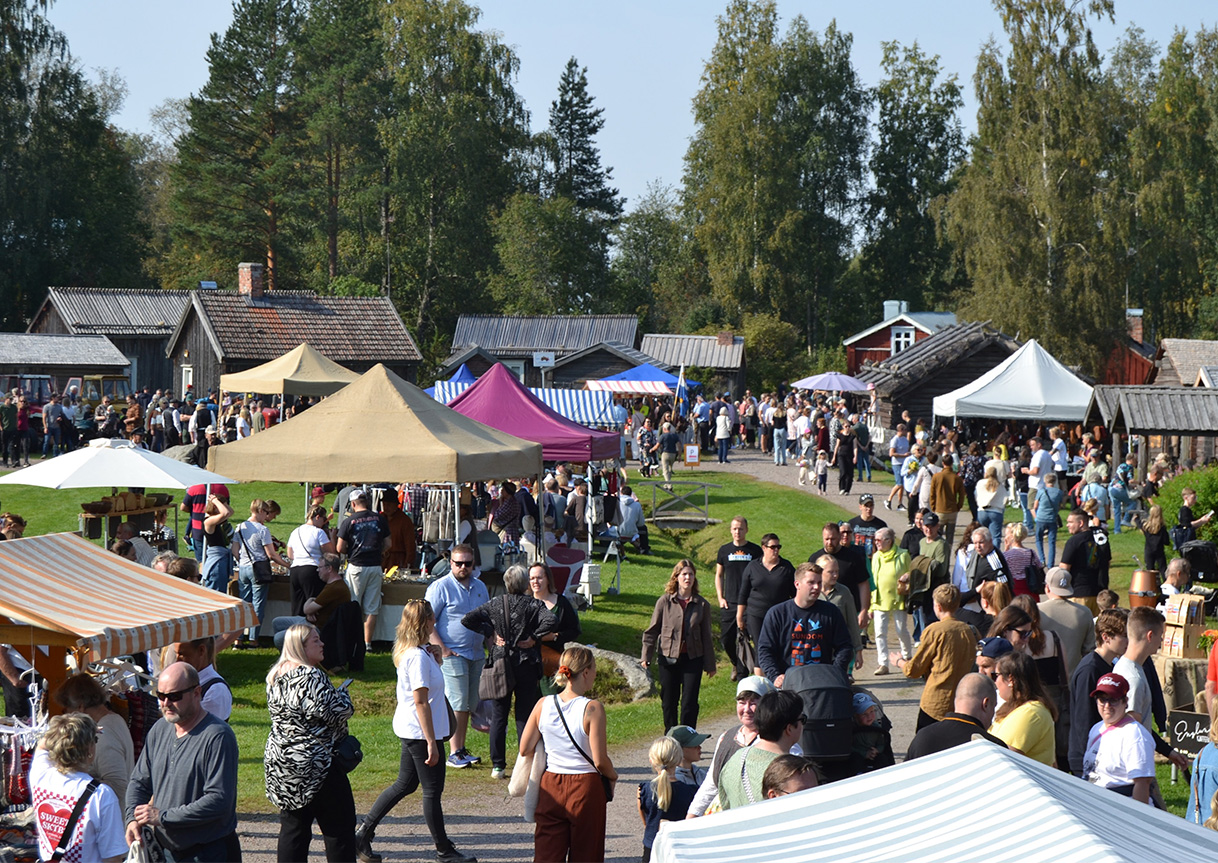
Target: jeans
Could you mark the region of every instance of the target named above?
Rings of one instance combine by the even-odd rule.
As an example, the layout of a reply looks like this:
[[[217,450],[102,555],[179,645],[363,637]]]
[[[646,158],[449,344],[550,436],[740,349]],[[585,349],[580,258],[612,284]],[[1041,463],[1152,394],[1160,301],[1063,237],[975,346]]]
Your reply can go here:
[[[492,702],[492,707],[489,734],[489,743],[490,755],[493,767],[506,768],[506,737],[508,717],[514,699],[516,728],[519,741],[534,706],[540,698],[540,665],[532,662],[513,663],[516,681],[512,691],[507,695]]]
[[[1035,529],[1034,522],[1034,517],[1029,507],[1029,492],[1019,491],[1020,504],[1023,512],[1023,523],[1029,534],[1033,534]]]
[[[870,452],[860,447],[860,451],[858,455],[857,472],[857,477],[858,481],[864,481],[864,472],[867,483],[872,481],[871,457]]]
[[[62,439],[61,430],[59,426],[55,423],[51,423],[45,428],[42,452],[43,457],[46,458],[49,454],[53,457],[58,454]]]
[[[775,427],[773,431],[773,454],[774,464],[779,465],[786,465],[787,461],[787,436],[785,428]]]
[[[200,569],[201,581],[203,585],[221,593],[227,593],[228,585],[231,578],[233,561],[231,551],[228,547],[220,546],[206,546],[204,541],[203,549],[204,555]]]
[[[977,519],[979,526],[988,528],[996,545],[1000,546],[1004,519],[1004,513],[1000,511],[980,509],[977,514]]]
[[[347,774],[333,762],[324,782],[312,800],[303,808],[296,810],[281,810],[277,854],[277,859],[303,861],[308,860],[314,820],[322,833],[327,861],[343,862],[355,860],[355,830],[356,818],[355,805]]]
[[[1133,501],[1129,496],[1126,488],[1121,485],[1113,484],[1108,490],[1113,516],[1113,532],[1119,534],[1122,529],[1125,511],[1127,507],[1132,508]]]
[[[703,669],[703,658],[683,655],[674,659],[658,656],[656,662],[657,672],[661,689],[662,712],[665,730],[680,724],[696,729],[699,709],[699,692]],[[678,723],[678,704],[680,708]]]
[[[413,792],[421,785],[423,790],[422,809],[424,819],[439,854],[451,854],[456,849],[446,832],[441,800],[445,782],[446,763],[442,753],[442,744],[436,743],[441,750],[441,757],[436,765],[427,767],[427,741],[419,739],[401,739],[401,756],[398,776],[394,783],[379,795],[364,821],[360,832],[367,840],[372,838],[379,823],[400,801]]]
[[[1036,550],[1046,569],[1052,568],[1055,564],[1056,548],[1056,538],[1058,527],[1055,521],[1047,523],[1037,521],[1036,526]],[[1044,543],[1046,537],[1048,541],[1047,549]]]
[[[888,624],[890,620],[894,623],[900,644],[901,656],[907,660],[911,658],[913,653],[912,640],[909,628],[909,615],[904,610],[895,610],[887,611],[874,609],[874,615],[877,655],[877,666],[887,667],[889,663],[888,646]]]
[[[222,863],[241,859],[238,834],[234,833],[228,836],[195,845],[180,851],[175,851],[166,843],[162,841],[162,847],[167,863]]]
[[[716,438],[718,461],[720,463],[728,463],[728,454],[731,442],[730,438]]]
[[[308,623],[307,617],[299,616],[279,616],[272,619],[273,640],[274,644],[277,649],[282,651],[288,629],[297,624]]]
[[[238,570],[238,586],[240,598],[252,605],[256,616],[260,623],[264,618],[265,609],[270,584],[256,584],[252,563],[243,563]],[[258,625],[249,629],[247,635],[250,640],[256,641],[258,634]]]
[[[904,457],[897,457],[890,460],[891,467],[893,472],[894,480],[894,485],[903,486],[903,482],[902,471],[905,459]]]

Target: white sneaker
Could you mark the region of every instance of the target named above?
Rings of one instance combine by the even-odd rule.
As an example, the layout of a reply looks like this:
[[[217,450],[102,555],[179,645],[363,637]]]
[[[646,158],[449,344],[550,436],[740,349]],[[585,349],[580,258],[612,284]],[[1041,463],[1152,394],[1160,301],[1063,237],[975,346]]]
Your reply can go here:
[[[884,665],[876,668],[874,672],[873,671],[874,676],[882,676],[890,674],[888,666]]]
[[[496,767],[492,769],[491,778],[495,780],[504,780],[508,778],[506,769],[502,768]]]

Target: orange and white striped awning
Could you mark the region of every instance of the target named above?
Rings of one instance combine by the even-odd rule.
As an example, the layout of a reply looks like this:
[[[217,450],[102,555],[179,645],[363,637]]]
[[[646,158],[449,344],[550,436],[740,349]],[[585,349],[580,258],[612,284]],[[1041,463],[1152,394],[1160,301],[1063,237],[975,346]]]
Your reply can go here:
[[[29,637],[39,645],[39,629],[62,644],[74,637],[73,646],[91,649],[95,660],[159,648],[174,642],[220,635],[249,627],[257,622],[250,604],[137,564],[69,533],[61,533],[0,542],[0,613],[16,623],[34,627]]]

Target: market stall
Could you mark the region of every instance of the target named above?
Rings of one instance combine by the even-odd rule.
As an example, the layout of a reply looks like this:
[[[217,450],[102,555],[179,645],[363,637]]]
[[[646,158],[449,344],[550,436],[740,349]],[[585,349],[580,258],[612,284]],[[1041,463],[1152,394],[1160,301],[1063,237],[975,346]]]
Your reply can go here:
[[[220,388],[226,392],[315,396],[327,396],[358,379],[360,375],[331,360],[308,344],[302,343],[298,347],[275,359],[249,370],[221,375]]]
[[[600,379],[587,380],[586,385],[589,390],[610,392],[622,394],[649,395],[671,395],[678,385],[679,377],[649,363],[645,363],[620,373]],[[686,380],[687,386],[694,387],[699,386],[698,382]]]
[[[932,399],[934,416],[945,418],[967,418],[974,417],[1037,421],[1056,420],[1078,421],[1085,417],[1093,389],[1057,360],[1033,339],[1028,341],[1006,360],[969,384]]]

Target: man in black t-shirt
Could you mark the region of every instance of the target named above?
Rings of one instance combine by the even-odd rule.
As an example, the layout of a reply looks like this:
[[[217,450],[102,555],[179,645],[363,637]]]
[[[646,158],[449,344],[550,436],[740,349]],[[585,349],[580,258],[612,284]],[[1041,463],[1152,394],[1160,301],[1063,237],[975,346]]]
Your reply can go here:
[[[1058,565],[1070,572],[1074,591],[1072,600],[1086,606],[1094,615],[1099,613],[1096,597],[1099,591],[1108,587],[1108,564],[1111,558],[1111,549],[1103,530],[1091,530],[1087,524],[1088,516],[1082,509],[1074,509],[1067,518],[1067,528],[1070,534]]]
[[[828,555],[837,560],[839,571],[838,582],[853,592],[858,612],[858,623],[862,637],[866,641],[867,614],[870,608],[871,594],[866,561],[861,547],[852,545],[841,545],[841,531],[838,524],[829,521],[822,530],[823,547],[811,555],[808,562],[814,563],[823,555]]]
[[[860,515],[849,520],[854,545],[862,549],[870,576],[870,562],[875,550],[875,535],[878,530],[887,526],[886,522],[878,517],[874,516],[874,500],[872,495],[864,493],[859,498],[859,507]]]
[[[722,646],[733,665],[733,680],[740,679],[752,673],[752,669],[744,667],[737,654],[738,627],[737,622],[737,603],[739,587],[743,571],[752,561],[762,559],[762,549],[757,544],[747,541],[748,523],[744,517],[738,516],[731,521],[732,542],[722,545],[718,551],[715,578],[715,588],[721,613],[720,629]]]
[[[367,492],[359,488],[351,496],[352,513],[343,519],[338,529],[337,551],[348,556],[346,579],[352,598],[359,601],[365,616],[364,624],[366,649],[370,650],[377,616],[381,605],[383,574],[381,567],[382,554],[388,548],[391,536],[385,515],[370,511]]]

